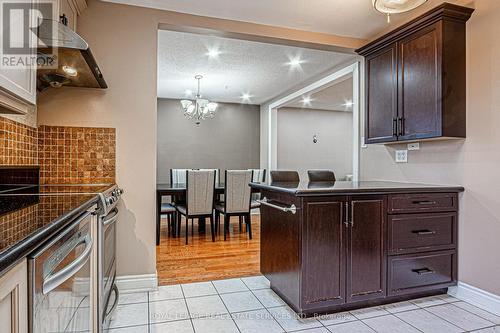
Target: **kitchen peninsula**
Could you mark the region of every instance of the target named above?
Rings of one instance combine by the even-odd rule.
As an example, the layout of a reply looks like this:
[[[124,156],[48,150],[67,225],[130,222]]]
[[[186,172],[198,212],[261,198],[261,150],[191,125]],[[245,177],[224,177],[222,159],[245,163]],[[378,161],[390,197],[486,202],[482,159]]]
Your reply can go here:
[[[409,299],[446,292],[446,288],[457,283],[457,259],[458,193],[465,189],[460,186],[448,186],[372,181],[350,182],[338,181],[313,183],[279,183],[267,184],[251,183],[252,187],[261,191],[261,272],[270,280],[272,289],[298,313],[308,316],[316,314],[335,312]]]

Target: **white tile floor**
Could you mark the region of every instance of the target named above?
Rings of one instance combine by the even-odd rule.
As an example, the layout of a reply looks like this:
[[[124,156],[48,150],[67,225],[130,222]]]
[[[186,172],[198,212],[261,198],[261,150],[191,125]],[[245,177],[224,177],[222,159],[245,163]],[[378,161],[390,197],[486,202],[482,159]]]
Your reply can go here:
[[[112,319],[110,333],[271,333],[292,332],[315,333],[329,333],[418,332],[441,333],[467,332],[500,333],[500,317],[447,295],[429,297],[421,299],[307,319],[298,319],[293,312],[269,287],[269,282],[263,277],[253,277],[161,287],[156,292],[128,294],[121,295],[120,302]]]

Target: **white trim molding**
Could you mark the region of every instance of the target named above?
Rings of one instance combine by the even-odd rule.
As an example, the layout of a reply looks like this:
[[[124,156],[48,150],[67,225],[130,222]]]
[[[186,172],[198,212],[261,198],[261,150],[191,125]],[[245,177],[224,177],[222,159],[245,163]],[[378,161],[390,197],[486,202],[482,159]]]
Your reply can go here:
[[[495,314],[500,316],[500,296],[491,293],[481,289],[468,284],[459,281],[457,286],[448,288],[448,294],[456,298],[476,306],[487,311]]]
[[[360,96],[361,98],[360,84],[361,80],[360,73],[361,62],[358,60],[296,91],[269,104],[267,108],[267,121],[268,125],[267,142],[267,170],[275,170],[277,167],[277,109],[287,103],[305,94],[310,93],[328,85],[337,80],[348,75],[353,75],[353,155],[353,181],[358,181],[359,177],[360,133],[360,114],[362,110]]]
[[[119,276],[116,277],[116,284],[118,288],[121,293],[144,292],[157,290],[158,284],[157,273],[152,274],[135,275]]]

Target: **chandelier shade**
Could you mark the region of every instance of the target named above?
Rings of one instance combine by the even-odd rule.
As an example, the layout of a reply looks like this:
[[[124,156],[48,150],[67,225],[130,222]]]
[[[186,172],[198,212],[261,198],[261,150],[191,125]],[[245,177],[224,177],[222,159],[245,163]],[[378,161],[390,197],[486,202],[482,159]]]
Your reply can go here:
[[[198,89],[195,101],[185,99],[180,102],[182,107],[184,111],[184,115],[189,119],[194,119],[196,124],[200,124],[201,120],[210,119],[215,117],[218,106],[218,104],[207,99],[202,98],[200,91],[200,82],[203,77],[200,74],[194,77],[198,82]]]

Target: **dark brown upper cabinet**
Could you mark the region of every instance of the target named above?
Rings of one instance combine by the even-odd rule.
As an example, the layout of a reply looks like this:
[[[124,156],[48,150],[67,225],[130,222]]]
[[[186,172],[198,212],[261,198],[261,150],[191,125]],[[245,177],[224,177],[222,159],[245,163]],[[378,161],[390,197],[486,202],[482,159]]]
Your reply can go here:
[[[442,138],[465,138],[466,134],[466,23],[474,9],[445,3],[355,51],[365,57],[366,108],[365,123],[365,142],[369,144]]]

